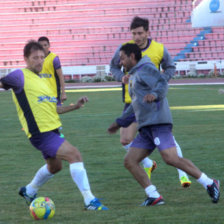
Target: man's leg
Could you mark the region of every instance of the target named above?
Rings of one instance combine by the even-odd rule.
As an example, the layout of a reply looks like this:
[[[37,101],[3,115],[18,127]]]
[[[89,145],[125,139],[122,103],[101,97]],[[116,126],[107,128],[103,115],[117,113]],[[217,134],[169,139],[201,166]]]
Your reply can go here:
[[[132,142],[136,135],[137,131],[137,123],[135,122],[134,121],[131,125],[126,128],[122,128],[121,126],[120,131],[120,141],[123,146],[126,150],[127,152],[129,147],[127,148],[124,147],[128,146],[131,142],[132,144]]]
[[[163,159],[167,164],[175,167],[180,169],[184,171],[195,178],[198,179],[201,175],[202,174],[200,170],[189,160],[185,158],[182,158],[177,155],[177,152],[175,147],[171,147],[173,148],[164,149],[166,150],[161,150],[160,153]]]
[[[219,189],[219,182],[218,180],[214,180],[210,178],[205,174],[200,171],[191,161],[185,158],[180,158],[177,154],[176,148],[174,147],[163,150],[160,150],[160,153],[163,159],[167,164],[175,167],[180,169],[184,171],[188,174],[197,179],[197,180],[208,192],[214,203],[217,203],[219,199],[220,194]]]
[[[177,169],[179,176],[179,181],[180,179],[181,186],[185,188],[190,187],[191,183],[191,182],[187,174],[185,174],[187,173],[179,169]],[[182,151],[179,145],[176,141],[174,137],[174,141],[176,146],[177,153],[180,158],[184,158],[183,157]]]
[[[44,184],[50,179],[58,172],[62,169],[62,163],[60,159],[52,158],[46,160],[46,164],[39,169],[35,175],[32,181],[26,186],[27,190],[27,193],[36,194],[40,187]]]
[[[132,142],[136,135],[137,131],[137,123],[135,122],[134,121],[131,125],[126,128],[120,128],[120,141],[123,146],[123,147],[128,153],[129,148],[132,143]],[[151,178],[151,172],[157,167],[156,162],[151,160],[150,158],[146,157],[141,161],[142,166],[143,164],[144,169],[147,174],[149,179]]]
[[[139,164],[147,155],[148,157],[148,151],[144,149],[137,148],[133,148],[131,147],[125,157],[124,161],[124,165],[129,171],[137,181],[145,190],[146,196],[147,194],[147,200],[146,198],[145,202],[141,205],[146,206],[158,204],[164,204],[163,198],[162,197],[158,192],[155,187],[151,182],[147,175]]]
[[[46,164],[39,169],[36,173],[34,177],[30,183],[24,187],[21,188],[19,192],[20,195],[25,198],[26,201],[28,205],[32,202],[31,201],[35,199],[38,191],[40,187],[53,177],[55,173],[61,170],[61,160],[53,159],[56,161],[54,162],[56,166],[55,165],[54,170],[52,166],[51,165],[52,169],[49,169],[49,165],[47,164]]]
[[[39,136],[31,138],[30,140],[33,146],[40,150],[47,162],[47,166],[42,167],[37,173],[34,178],[28,186],[28,188],[33,190],[34,197],[31,197],[27,194],[26,187],[22,187],[19,192],[20,195],[24,197],[28,204],[34,199],[36,195],[34,194],[39,188],[41,186],[45,183],[51,178],[53,174],[61,170],[62,165],[60,160],[67,160],[70,164],[70,170],[72,178],[77,185],[83,196],[86,209],[91,210],[107,210],[107,208],[101,204],[99,200],[93,196],[92,192],[91,192],[86,171],[83,164],[82,160],[81,155],[77,148],[73,146],[63,138],[61,138],[59,133],[52,131],[52,132],[40,134]]]
[[[35,199],[37,193],[40,187],[53,177],[54,174],[61,170],[62,166],[61,160],[55,158],[56,153],[61,144],[64,142],[64,138],[60,138],[59,133],[54,132],[51,132],[47,133],[43,133],[38,136],[37,136],[30,138],[30,141],[32,145],[41,151],[45,159],[47,164],[46,164],[39,169],[32,180],[27,186],[20,188],[19,194],[26,200],[27,204],[30,204],[31,201]]]
[[[88,210],[108,210],[108,208],[101,204],[101,202],[92,194],[86,170],[83,163],[81,155],[77,148],[73,146],[67,141],[65,141],[60,147],[56,154],[56,158],[68,161],[70,165],[70,170],[71,176],[73,180],[76,184],[80,191],[84,199],[85,208]]]

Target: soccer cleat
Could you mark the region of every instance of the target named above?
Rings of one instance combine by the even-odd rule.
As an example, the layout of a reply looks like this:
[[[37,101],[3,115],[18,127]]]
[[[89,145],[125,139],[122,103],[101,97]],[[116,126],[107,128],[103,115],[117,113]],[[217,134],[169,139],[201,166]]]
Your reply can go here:
[[[99,199],[96,198],[92,200],[89,205],[85,206],[85,209],[88,210],[108,210],[108,208],[102,204],[99,200]]]
[[[26,187],[21,187],[19,191],[19,195],[22,196],[25,200],[28,206],[29,205],[30,205],[32,201],[36,198],[36,194],[32,197],[28,196],[26,192]]]
[[[220,189],[219,191],[220,186],[220,182],[219,180],[215,180],[214,178],[212,185],[208,185],[207,187],[207,191],[209,195],[212,199],[213,204],[214,203],[218,203],[220,195]]]
[[[149,179],[151,179],[151,173],[157,168],[157,164],[156,161],[153,161],[153,163],[152,167],[148,168],[144,168],[144,169],[147,174]]]
[[[147,199],[140,205],[143,206],[149,206],[160,205],[165,204],[165,203],[162,196],[160,195],[161,196],[157,198],[147,197]]]
[[[191,182],[187,176],[182,176],[180,179],[181,186],[185,188],[186,188],[190,187],[191,183]]]

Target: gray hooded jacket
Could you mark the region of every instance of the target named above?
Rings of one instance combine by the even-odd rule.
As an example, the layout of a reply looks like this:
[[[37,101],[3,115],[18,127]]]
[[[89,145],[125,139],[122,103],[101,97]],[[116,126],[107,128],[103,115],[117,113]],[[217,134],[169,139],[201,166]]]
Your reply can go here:
[[[173,123],[171,114],[166,96],[168,90],[168,86],[167,82],[165,78],[158,70],[155,66],[146,55],[129,71],[130,76],[129,83],[129,93],[132,99],[132,103],[124,113],[116,121],[118,125],[122,126],[122,122],[120,122],[134,112],[138,123],[138,129],[145,126],[163,124],[171,124]],[[148,94],[152,94],[157,97],[155,102],[149,103],[144,101],[144,96]]]

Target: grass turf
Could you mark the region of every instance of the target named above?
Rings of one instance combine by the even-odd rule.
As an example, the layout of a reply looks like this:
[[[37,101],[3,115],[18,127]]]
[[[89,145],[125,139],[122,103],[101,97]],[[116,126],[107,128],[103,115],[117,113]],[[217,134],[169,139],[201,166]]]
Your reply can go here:
[[[61,116],[63,124],[63,133],[68,141],[79,148],[82,154],[88,174],[92,192],[111,210],[102,212],[92,211],[84,211],[82,197],[76,186],[71,179],[67,163],[63,161],[63,170],[40,189],[38,196],[49,196],[56,204],[56,213],[52,220],[41,221],[42,223],[67,224],[73,223],[86,224],[100,223],[105,224],[122,224],[126,223],[141,224],[149,223],[154,224],[208,224],[213,223],[220,224],[224,223],[223,211],[224,207],[222,186],[224,183],[222,174],[224,169],[223,136],[223,108],[209,109],[172,109],[174,124],[174,136],[181,147],[185,158],[191,159],[199,168],[210,176],[221,180],[221,198],[218,204],[212,203],[204,188],[192,178],[192,186],[188,189],[183,189],[180,185],[176,169],[168,166],[163,162],[157,150],[150,157],[157,161],[158,167],[152,175],[152,180],[158,190],[164,197],[166,204],[162,206],[148,207],[139,207],[145,198],[144,191],[123,166],[123,158],[125,153],[119,142],[119,134],[109,135],[106,131],[108,127],[122,111],[121,91],[106,92],[68,93],[68,104],[83,95],[87,95],[90,100],[84,108]],[[0,224],[35,223],[30,216],[26,205],[22,198],[18,196],[18,189],[28,183],[36,172],[44,163],[40,152],[34,149],[26,138],[17,118],[15,107],[12,102],[10,92],[0,92],[1,107],[0,112],[0,126],[1,130],[0,141],[0,185],[1,189],[0,212]],[[182,86],[170,88],[168,98],[171,107],[177,106],[218,105],[223,104],[224,96],[216,93],[221,86]]]

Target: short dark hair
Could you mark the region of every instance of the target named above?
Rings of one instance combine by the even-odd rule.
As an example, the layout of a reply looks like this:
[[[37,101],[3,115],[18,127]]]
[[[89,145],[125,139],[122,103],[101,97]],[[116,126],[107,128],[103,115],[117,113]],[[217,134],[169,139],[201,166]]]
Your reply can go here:
[[[138,62],[142,57],[141,49],[139,48],[137,44],[128,43],[124,45],[120,48],[120,51],[124,51],[124,52],[128,57],[133,53],[134,53],[136,61]]]
[[[42,46],[36,41],[35,40],[31,40],[25,45],[24,50],[24,57],[27,57],[28,58],[33,51],[35,51],[40,50],[44,52],[44,50]]]
[[[140,27],[143,27],[145,31],[148,31],[149,29],[149,20],[146,18],[142,18],[137,16],[135,17],[134,17],[132,21],[130,26],[130,30]]]
[[[49,39],[45,36],[41,36],[40,38],[39,36],[38,42],[43,41],[47,41],[49,45],[50,43]]]

